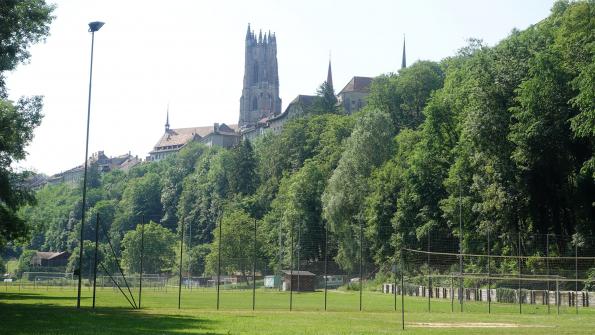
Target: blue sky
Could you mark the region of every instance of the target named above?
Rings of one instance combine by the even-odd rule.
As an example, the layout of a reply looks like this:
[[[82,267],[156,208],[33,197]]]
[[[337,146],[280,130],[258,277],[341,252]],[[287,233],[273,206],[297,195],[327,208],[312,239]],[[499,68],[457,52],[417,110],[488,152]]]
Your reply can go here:
[[[170,109],[170,123],[173,128],[210,125],[216,122],[237,123],[243,74],[245,30],[249,22],[255,30],[274,31],[277,35],[280,91],[284,109],[297,94],[313,94],[320,83],[325,80],[329,55],[331,51],[335,89],[340,90],[352,76],[372,76],[397,71],[401,63],[403,34],[407,41],[407,61],[428,60],[439,61],[466,45],[467,38],[479,38],[491,46],[507,36],[513,28],[524,29],[548,16],[553,1],[538,0],[412,1],[406,0],[384,1],[207,1],[66,0],[57,2],[56,17],[46,42],[31,47],[31,61],[6,75],[10,98],[15,99],[22,95],[45,95],[44,119],[28,149],[29,157],[17,165],[51,175],[83,163],[91,35],[87,31],[87,22],[99,20],[107,23],[96,35],[90,143],[90,153],[101,149],[111,156],[131,152],[143,158],[162,134],[167,104]]]

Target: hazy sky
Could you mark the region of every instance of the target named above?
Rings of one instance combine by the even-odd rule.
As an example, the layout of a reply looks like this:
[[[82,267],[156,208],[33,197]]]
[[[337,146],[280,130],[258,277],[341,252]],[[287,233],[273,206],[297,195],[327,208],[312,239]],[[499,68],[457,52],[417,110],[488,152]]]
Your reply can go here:
[[[339,91],[353,75],[372,76],[397,71],[400,66],[403,38],[406,34],[408,65],[417,60],[439,60],[455,53],[470,37],[481,38],[491,46],[508,35],[513,28],[524,29],[548,16],[553,0],[515,0],[423,1],[419,0],[355,1],[296,0],[292,1],[142,1],[104,0],[100,1],[66,0],[57,2],[56,17],[46,42],[31,47],[32,60],[6,76],[11,100],[23,95],[45,95],[44,119],[28,149],[29,157],[17,165],[51,175],[83,163],[91,36],[86,23],[97,20],[104,21],[106,25],[96,34],[89,153],[103,149],[109,157],[130,152],[144,158],[163,133],[167,104],[170,111],[170,123],[173,128],[211,125],[215,122],[237,123],[243,76],[245,32],[249,22],[255,30],[272,31],[277,35],[280,90],[283,108],[298,94],[312,94],[325,79],[329,55],[331,50],[335,90]]]

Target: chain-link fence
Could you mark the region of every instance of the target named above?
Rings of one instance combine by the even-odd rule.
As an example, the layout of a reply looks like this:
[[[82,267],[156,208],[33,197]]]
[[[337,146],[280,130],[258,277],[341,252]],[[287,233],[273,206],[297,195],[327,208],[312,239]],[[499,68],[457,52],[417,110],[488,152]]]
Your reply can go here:
[[[272,226],[261,221],[245,222],[241,225],[222,220],[207,234],[191,224],[181,225],[176,233],[156,222],[159,218],[140,217],[135,228],[122,236],[103,228],[101,218],[95,230],[87,234],[92,238],[89,251],[83,258],[83,292],[89,300],[88,305],[111,306],[126,304],[134,308],[151,307],[228,309],[366,311],[402,311],[501,313],[578,313],[581,309],[595,306],[594,278],[595,272],[595,252],[592,241],[578,241],[567,236],[547,235],[498,235],[489,233],[470,235],[462,241],[445,233],[429,231],[416,235],[412,243],[393,227],[366,227],[356,222],[347,232],[333,233],[323,224],[316,226],[301,224]],[[73,273],[27,272],[15,281],[5,285],[22,290],[76,290],[78,270]]]

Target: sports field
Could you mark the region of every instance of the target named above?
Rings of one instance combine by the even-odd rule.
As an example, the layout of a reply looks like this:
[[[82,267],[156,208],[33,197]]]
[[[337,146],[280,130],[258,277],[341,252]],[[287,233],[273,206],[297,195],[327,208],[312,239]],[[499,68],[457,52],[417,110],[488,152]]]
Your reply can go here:
[[[284,292],[256,290],[256,310],[252,312],[252,291],[222,290],[220,297],[220,310],[216,310],[216,290],[182,290],[182,309],[178,310],[177,288],[162,290],[144,289],[142,297],[142,310],[132,310],[121,293],[110,288],[98,289],[95,311],[91,309],[91,291],[85,287],[83,293],[82,310],[74,309],[76,292],[72,288],[66,289],[53,288],[19,289],[15,286],[0,287],[0,334],[385,334],[401,332],[401,296],[397,297],[397,311],[394,310],[394,296],[372,292],[363,292],[363,311],[359,312],[359,291],[328,291],[327,311],[324,311],[324,296],[322,292],[293,294],[293,310],[289,312],[289,293]],[[463,314],[455,300],[453,313],[450,300],[431,300],[431,313],[427,311],[428,303],[426,298],[405,297],[405,333],[418,334],[500,334],[504,331],[508,334],[592,334],[595,327],[595,308],[580,308],[578,316],[574,308],[561,307],[559,316],[554,305],[548,314],[546,306],[523,305],[523,314],[519,314],[519,305],[492,304],[492,314],[487,314],[487,303],[465,302]]]

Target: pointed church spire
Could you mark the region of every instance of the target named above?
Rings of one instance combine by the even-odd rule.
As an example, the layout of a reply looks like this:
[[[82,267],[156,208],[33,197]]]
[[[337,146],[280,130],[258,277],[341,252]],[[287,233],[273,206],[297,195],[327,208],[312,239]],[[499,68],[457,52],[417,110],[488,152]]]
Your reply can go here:
[[[401,69],[407,68],[406,67],[406,56],[405,39],[405,34],[404,36],[403,43],[403,47],[402,60]]]
[[[169,118],[169,104],[168,102],[167,111],[166,122],[165,126],[165,130],[167,133],[170,129]]]
[[[328,68],[327,79],[326,81],[329,86],[330,86],[332,90],[333,88],[332,73],[331,64],[330,51],[329,54],[329,63]]]
[[[250,23],[248,23],[247,31],[246,36],[246,40],[252,39],[251,38],[252,35],[250,27]]]

